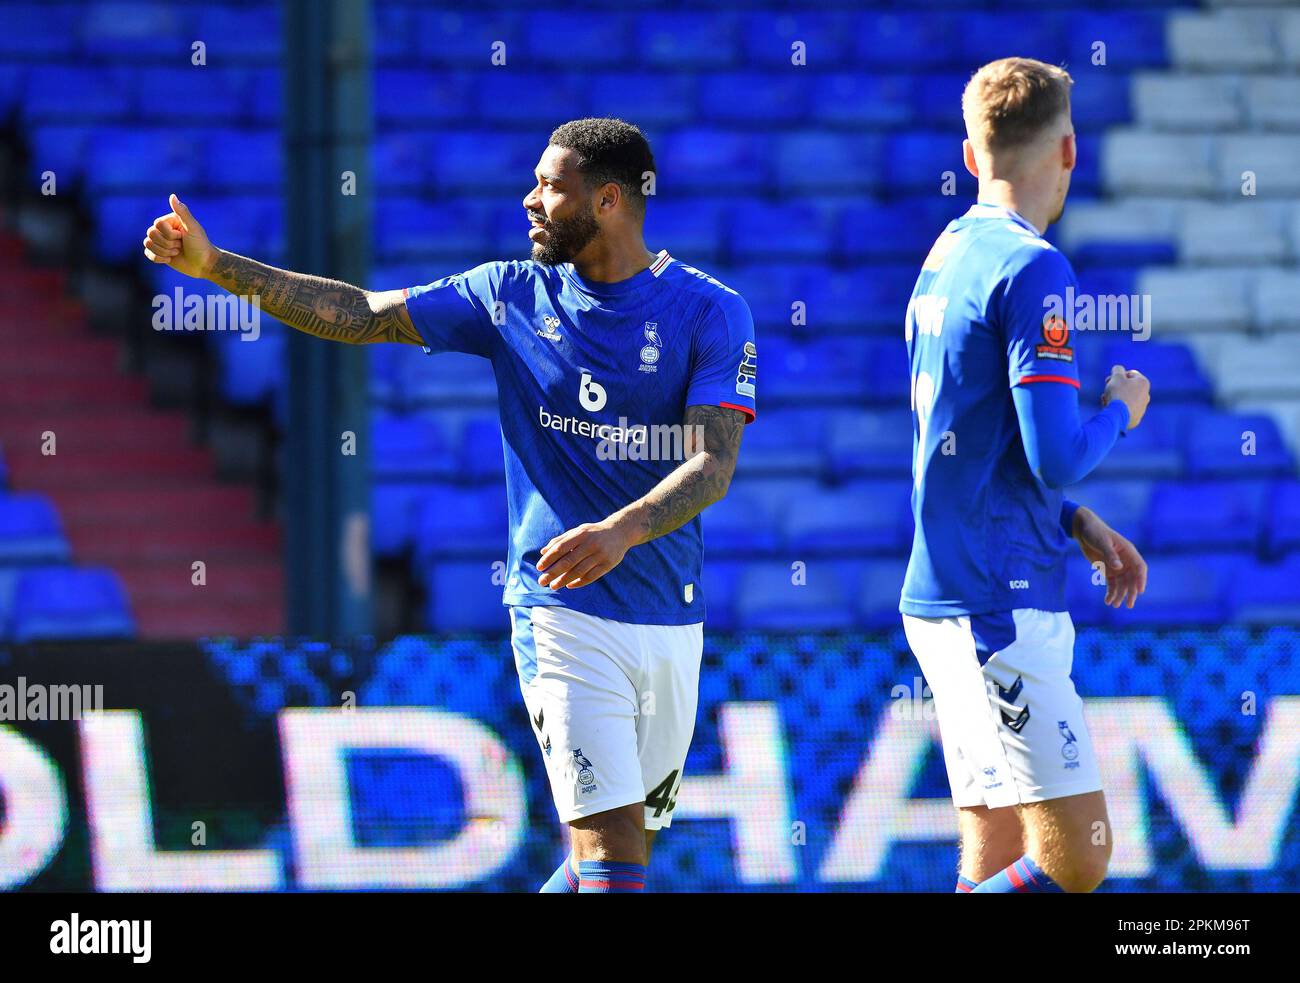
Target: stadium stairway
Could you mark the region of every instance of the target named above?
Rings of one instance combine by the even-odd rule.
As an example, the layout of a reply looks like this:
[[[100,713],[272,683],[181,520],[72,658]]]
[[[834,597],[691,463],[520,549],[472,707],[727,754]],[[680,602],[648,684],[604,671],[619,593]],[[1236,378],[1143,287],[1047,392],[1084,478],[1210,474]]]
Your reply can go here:
[[[0,362],[0,440],[12,494],[39,493],[55,505],[75,563],[113,570],[124,587],[140,638],[176,638],[234,634],[242,637],[282,631],[284,623],[280,533],[276,524],[255,519],[255,495],[249,487],[217,483],[211,451],[191,445],[185,413],[151,408],[147,381],[118,371],[118,342],[93,335],[79,303],[65,296],[66,272],[25,264],[22,241],[9,235],[0,240],[0,342],[6,355]],[[204,586],[193,584],[195,562],[203,562]]]

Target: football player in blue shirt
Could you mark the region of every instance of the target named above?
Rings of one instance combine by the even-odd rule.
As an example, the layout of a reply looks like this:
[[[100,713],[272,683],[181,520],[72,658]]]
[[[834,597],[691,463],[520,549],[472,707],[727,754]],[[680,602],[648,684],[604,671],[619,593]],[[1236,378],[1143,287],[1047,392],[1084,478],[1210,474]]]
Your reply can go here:
[[[1103,880],[1113,843],[1095,754],[1071,675],[1074,629],[1065,604],[1065,566],[1071,537],[1106,574],[1108,604],[1131,606],[1145,587],[1146,566],[1136,548],[1088,509],[1064,500],[1061,489],[1092,472],[1123,432],[1138,425],[1149,402],[1149,382],[1138,373],[1116,365],[1105,383],[1099,414],[1080,423],[1072,317],[1060,308],[1077,284],[1068,261],[1041,235],[1062,213],[1077,150],[1069,111],[1070,76],[1034,59],[1010,58],[986,65],[973,76],[963,96],[965,165],[979,180],[979,202],[940,235],[922,266],[906,315],[914,425],[914,540],[900,604],[907,636],[933,693],[961,839],[960,892],[1091,891]]]
[[[378,292],[270,267],[213,247],[187,207],[172,195],[171,212],[154,222],[144,243],[147,258],[259,300],[262,309],[305,333],[349,343],[398,342],[479,355],[491,361],[498,385],[509,513],[509,539],[505,591],[521,688],[544,757],[559,817],[569,825],[572,852],[543,891],[640,892],[655,832],[670,825],[695,720],[704,613],[700,511],[727,493],[745,425],[755,416],[756,353],[752,318],[744,299],[715,279],[644,245],[646,191],[656,169],[650,147],[638,128],[615,119],[582,119],[557,127],[542,155],[523,205],[532,244],[531,260],[488,263],[416,288]]]

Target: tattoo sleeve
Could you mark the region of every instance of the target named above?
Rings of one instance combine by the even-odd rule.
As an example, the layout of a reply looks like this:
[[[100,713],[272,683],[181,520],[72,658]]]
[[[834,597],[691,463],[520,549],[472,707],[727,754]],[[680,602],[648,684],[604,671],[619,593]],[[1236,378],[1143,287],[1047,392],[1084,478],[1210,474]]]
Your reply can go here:
[[[694,453],[650,491],[646,496],[629,506],[630,516],[637,524],[637,543],[643,543],[673,531],[691,520],[706,507],[724,497],[734,473],[746,418],[740,411],[713,405],[694,405],[687,408],[685,416],[686,441]]]
[[[257,298],[260,309],[298,330],[325,339],[354,344],[393,342],[423,345],[423,341],[411,321],[401,291],[372,292],[338,281],[278,269],[222,250],[208,277],[214,283],[239,296]]]

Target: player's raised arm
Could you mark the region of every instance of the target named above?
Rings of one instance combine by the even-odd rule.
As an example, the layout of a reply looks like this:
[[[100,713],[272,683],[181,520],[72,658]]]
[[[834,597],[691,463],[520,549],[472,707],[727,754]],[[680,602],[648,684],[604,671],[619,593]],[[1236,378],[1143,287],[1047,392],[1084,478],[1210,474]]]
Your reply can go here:
[[[373,292],[334,280],[282,270],[217,248],[185,204],[173,194],[168,201],[173,211],[158,218],[149,228],[143,243],[146,257],[152,262],[167,265],[188,276],[206,279],[237,295],[258,298],[259,308],[294,328],[317,337],[354,344],[393,342],[424,345],[408,314],[403,291]]]

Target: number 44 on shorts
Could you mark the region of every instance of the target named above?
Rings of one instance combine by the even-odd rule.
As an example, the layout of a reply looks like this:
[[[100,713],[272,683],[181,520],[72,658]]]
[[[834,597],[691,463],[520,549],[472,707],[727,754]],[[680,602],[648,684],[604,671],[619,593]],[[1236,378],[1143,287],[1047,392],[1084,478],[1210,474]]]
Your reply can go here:
[[[675,794],[679,770],[673,770],[655,789],[648,793],[645,802],[646,806],[654,809],[654,816],[658,817],[667,812],[672,812],[676,805]]]

